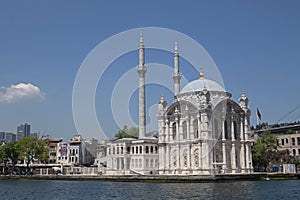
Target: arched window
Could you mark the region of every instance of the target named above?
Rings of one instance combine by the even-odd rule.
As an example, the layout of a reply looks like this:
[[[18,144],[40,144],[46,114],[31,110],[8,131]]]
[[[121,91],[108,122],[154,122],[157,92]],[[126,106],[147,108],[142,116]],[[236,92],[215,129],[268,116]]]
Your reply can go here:
[[[130,154],[130,147],[127,147],[127,154]]]
[[[176,130],[177,132],[176,127],[176,123],[175,121],[172,125],[173,141],[174,140],[176,139]]]
[[[198,125],[198,121],[196,118],[193,122],[194,137],[195,139],[198,138],[199,138]]]
[[[187,139],[187,123],[185,120],[182,124],[183,138],[183,139]]]
[[[296,154],[296,150],[295,149],[291,150],[293,151],[293,156],[297,155]]]
[[[218,139],[220,135],[219,132],[220,134],[220,129],[219,124],[217,119],[214,119],[214,126],[213,133],[212,131],[213,137],[214,139]]]
[[[227,121],[224,122],[225,135],[225,139],[229,139],[228,134],[228,128]]]
[[[237,125],[237,123],[236,122],[232,122],[234,123],[234,139],[238,139]]]

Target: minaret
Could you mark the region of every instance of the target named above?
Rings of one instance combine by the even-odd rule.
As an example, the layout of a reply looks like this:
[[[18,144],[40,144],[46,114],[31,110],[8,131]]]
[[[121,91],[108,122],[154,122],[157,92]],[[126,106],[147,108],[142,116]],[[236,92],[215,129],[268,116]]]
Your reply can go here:
[[[174,95],[176,96],[180,91],[180,83],[181,75],[179,71],[179,59],[178,46],[176,41],[175,43],[174,60],[174,71],[173,75],[174,85]]]
[[[145,137],[146,129],[146,120],[145,109],[146,111],[145,104],[145,81],[146,67],[144,64],[144,49],[143,36],[141,32],[140,34],[139,53],[139,65],[137,70],[139,77],[139,138],[141,138]]]

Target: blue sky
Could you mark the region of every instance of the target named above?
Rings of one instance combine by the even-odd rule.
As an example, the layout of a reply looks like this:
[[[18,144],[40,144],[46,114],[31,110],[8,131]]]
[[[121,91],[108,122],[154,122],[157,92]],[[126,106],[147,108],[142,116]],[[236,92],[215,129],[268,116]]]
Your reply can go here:
[[[172,29],[186,34],[201,44],[211,56],[221,72],[227,91],[231,92],[237,101],[243,89],[249,98],[252,111],[252,122],[256,123],[255,108],[259,108],[263,117],[263,121],[274,123],[299,104],[300,97],[298,80],[300,69],[299,65],[300,61],[300,29],[299,25],[300,17],[300,1],[285,1],[143,1],[26,1],[1,1],[0,12],[0,90],[2,94],[13,89],[17,90],[25,86],[30,93],[20,98],[13,96],[14,102],[7,100],[0,101],[0,130],[16,132],[16,126],[22,123],[27,122],[31,124],[34,131],[66,139],[70,138],[77,132],[72,118],[72,93],[74,81],[79,67],[89,53],[101,42],[114,35],[126,30],[141,27],[162,27]],[[111,136],[118,129],[108,109],[109,101],[103,104],[97,103],[97,99],[110,95],[113,82],[125,72],[127,66],[132,68],[138,64],[136,51],[122,57],[113,63],[111,67],[104,75],[105,88],[100,84],[97,89],[96,100],[97,115],[106,132]],[[172,65],[172,54],[155,52],[149,50],[146,54],[146,62],[151,61]],[[157,101],[162,92],[150,86],[148,91],[153,93],[147,99],[148,106]],[[287,116],[283,121],[300,120],[300,109]],[[137,121],[135,106],[137,102],[134,94],[129,106],[133,117]],[[190,81],[195,79],[199,76],[191,71],[186,76]],[[170,98],[171,92],[166,90],[166,96]],[[184,68],[183,60],[180,68]]]

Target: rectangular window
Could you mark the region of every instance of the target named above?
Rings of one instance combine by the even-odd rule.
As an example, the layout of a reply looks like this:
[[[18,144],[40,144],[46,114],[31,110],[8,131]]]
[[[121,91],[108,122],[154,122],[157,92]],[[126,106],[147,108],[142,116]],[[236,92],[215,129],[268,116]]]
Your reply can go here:
[[[286,138],[286,144],[288,144],[288,138]]]
[[[281,139],[281,144],[283,147],[284,143],[284,139]]]
[[[300,145],[300,137],[297,137],[297,145]]]
[[[295,145],[295,138],[292,138],[292,145]]]
[[[130,147],[127,147],[127,154],[130,154]]]

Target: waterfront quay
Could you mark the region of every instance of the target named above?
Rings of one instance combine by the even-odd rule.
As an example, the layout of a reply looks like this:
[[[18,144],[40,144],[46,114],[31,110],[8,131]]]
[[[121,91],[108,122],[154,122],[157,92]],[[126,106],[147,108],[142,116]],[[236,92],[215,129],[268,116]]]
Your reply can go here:
[[[188,183],[197,182],[208,182],[241,181],[247,181],[270,180],[291,180],[300,179],[300,173],[295,174],[273,173],[254,173],[252,174],[227,174],[205,175],[191,175],[183,176],[177,175],[179,176],[157,175],[125,175],[121,176],[111,175],[42,175],[20,176],[0,176],[0,180],[13,179],[26,179],[47,180],[51,180],[84,181],[93,180],[98,181],[121,182],[190,182]]]

